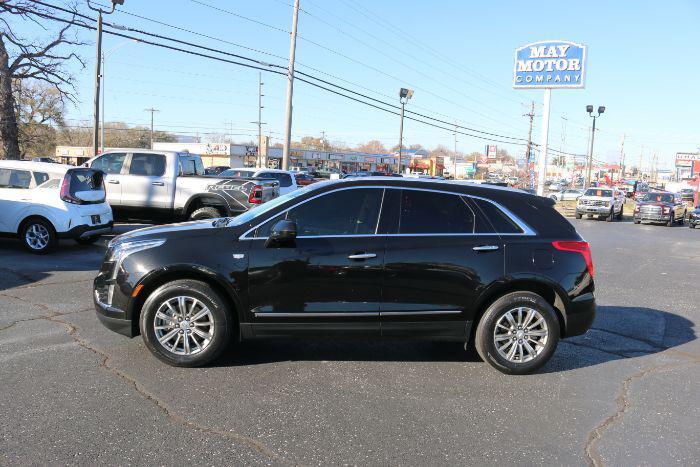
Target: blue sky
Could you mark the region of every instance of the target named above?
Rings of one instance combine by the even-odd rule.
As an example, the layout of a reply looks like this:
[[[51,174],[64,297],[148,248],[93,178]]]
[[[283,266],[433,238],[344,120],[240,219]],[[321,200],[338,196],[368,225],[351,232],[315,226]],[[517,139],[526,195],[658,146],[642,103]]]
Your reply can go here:
[[[641,150],[644,154],[644,165],[648,165],[654,150],[663,165],[671,167],[675,151],[697,151],[700,146],[700,59],[700,1],[612,2],[435,1],[301,0],[296,69],[323,77],[314,68],[356,84],[348,86],[384,100],[398,101],[397,91],[402,85],[416,89],[409,108],[482,130],[519,137],[527,137],[527,104],[537,101],[533,141],[539,142],[542,91],[512,89],[513,51],[521,45],[547,39],[564,39],[588,45],[587,88],[580,90],[555,90],[552,95],[550,147],[576,153],[586,153],[590,119],[585,112],[585,104],[605,105],[608,111],[599,119],[595,145],[597,159],[618,162],[622,133],[626,134],[625,151],[627,164],[638,164]],[[156,127],[182,133],[232,132],[239,141],[250,140],[256,132],[258,71],[131,42],[115,50],[106,61],[106,118],[134,124],[148,124],[147,107],[157,107]],[[283,65],[289,52],[292,0],[200,1],[231,12],[218,11],[191,0],[126,0],[121,10],[221,39],[208,39],[119,12],[104,18],[115,23],[141,28]],[[377,138],[389,147],[398,142],[398,118],[298,82],[295,86],[293,136],[326,134],[329,139],[354,144]],[[263,120],[274,141],[280,141],[283,129],[285,78],[263,73],[265,88]],[[70,111],[70,118],[89,121],[91,114],[95,48],[88,46],[79,49],[87,68],[70,67],[77,80],[79,104]],[[452,133],[406,121],[405,142],[453,147]],[[458,150],[469,152],[483,149],[487,141],[459,135]],[[125,41],[105,35],[105,52]],[[523,147],[501,144],[513,154],[522,154]],[[36,28],[25,27],[24,35],[42,37]],[[93,33],[86,32],[83,38],[94,43]],[[233,43],[258,50],[265,54],[237,47]],[[241,16],[273,26],[263,26]]]

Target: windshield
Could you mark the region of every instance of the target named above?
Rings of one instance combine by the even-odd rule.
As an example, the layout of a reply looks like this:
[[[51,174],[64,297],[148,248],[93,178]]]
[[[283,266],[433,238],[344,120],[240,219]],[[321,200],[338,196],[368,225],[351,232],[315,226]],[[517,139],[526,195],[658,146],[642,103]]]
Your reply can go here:
[[[231,226],[237,226],[242,225],[253,220],[257,217],[262,215],[291,200],[303,195],[322,186],[326,185],[323,183],[317,183],[315,184],[306,186],[292,191],[284,195],[278,197],[270,201],[251,209],[240,215],[233,218],[228,225]]]
[[[255,172],[250,170],[228,169],[220,173],[219,176],[224,177],[246,178],[250,178],[254,176]]]
[[[669,203],[673,202],[673,194],[652,193],[648,193],[640,200],[646,202],[658,202]]]
[[[610,197],[614,196],[613,195],[612,190],[594,189],[589,189],[585,192],[585,196]]]

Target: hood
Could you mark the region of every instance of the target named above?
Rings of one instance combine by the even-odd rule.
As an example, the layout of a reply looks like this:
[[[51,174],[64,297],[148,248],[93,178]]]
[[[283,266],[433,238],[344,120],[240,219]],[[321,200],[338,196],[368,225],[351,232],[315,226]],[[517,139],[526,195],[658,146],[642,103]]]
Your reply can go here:
[[[223,228],[227,226],[231,218],[220,218],[216,219],[208,219],[156,226],[148,227],[128,232],[114,238],[109,245],[126,241],[139,240],[148,240],[158,238],[175,238],[186,237],[209,236],[218,234]]]

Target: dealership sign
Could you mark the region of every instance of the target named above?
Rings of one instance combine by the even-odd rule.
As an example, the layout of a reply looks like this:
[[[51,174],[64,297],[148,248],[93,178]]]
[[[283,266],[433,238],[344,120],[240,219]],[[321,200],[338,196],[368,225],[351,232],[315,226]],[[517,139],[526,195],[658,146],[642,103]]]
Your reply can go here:
[[[586,46],[567,41],[544,41],[526,45],[517,49],[515,53],[514,74],[513,88],[583,88],[584,84],[586,60]]]
[[[676,161],[678,162],[682,161],[689,162],[700,161],[700,153],[676,153]]]

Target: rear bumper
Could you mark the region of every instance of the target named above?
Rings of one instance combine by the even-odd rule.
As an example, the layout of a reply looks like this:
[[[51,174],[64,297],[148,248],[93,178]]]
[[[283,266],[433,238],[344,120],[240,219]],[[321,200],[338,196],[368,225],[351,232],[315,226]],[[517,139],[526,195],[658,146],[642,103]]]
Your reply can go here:
[[[566,330],[565,337],[569,337],[583,334],[590,328],[595,318],[596,310],[596,303],[593,293],[585,293],[573,299],[567,314],[566,325]]]
[[[101,235],[110,233],[113,228],[113,221],[107,222],[109,223],[98,225],[79,225],[67,231],[58,233],[59,238],[83,238]]]

